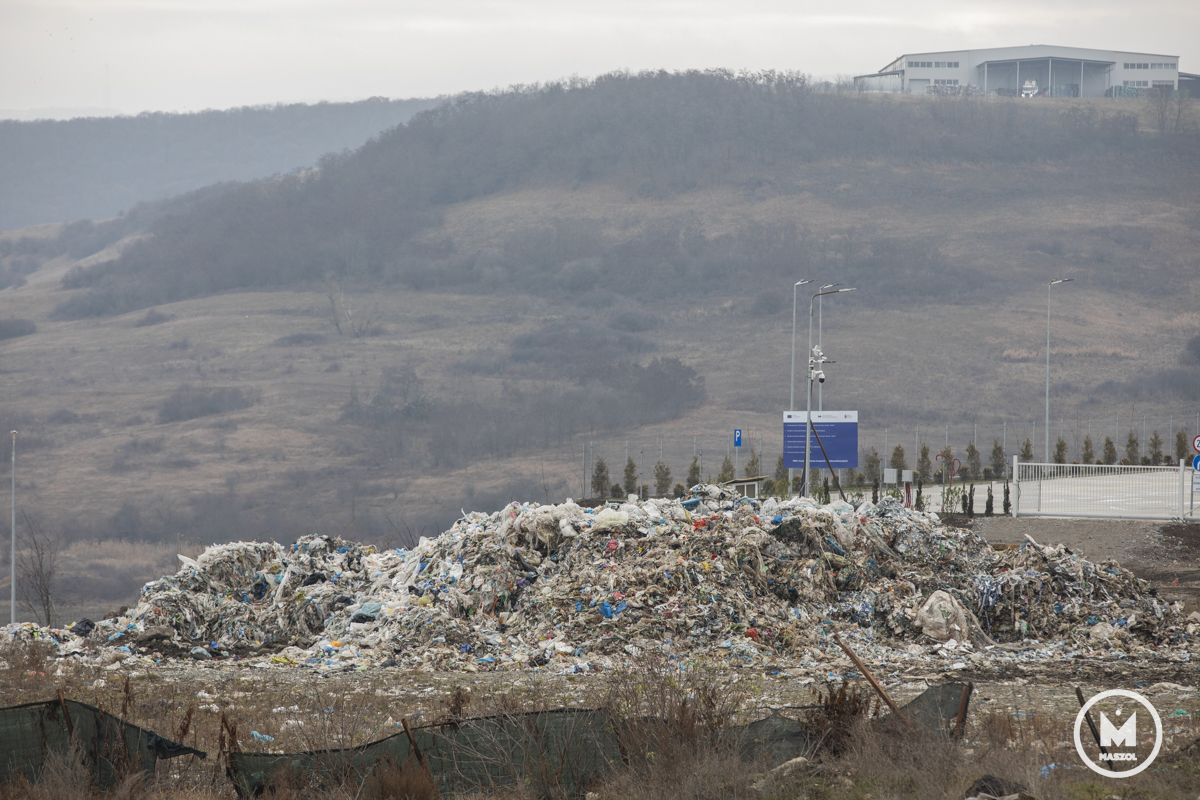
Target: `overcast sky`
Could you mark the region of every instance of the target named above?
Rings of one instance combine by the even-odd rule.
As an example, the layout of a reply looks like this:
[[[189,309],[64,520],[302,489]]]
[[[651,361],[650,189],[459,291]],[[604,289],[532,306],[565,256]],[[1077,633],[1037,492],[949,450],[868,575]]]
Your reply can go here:
[[[880,0],[822,3],[802,0],[315,0],[0,0],[0,109],[111,108],[128,114],[148,110],[186,111],[280,102],[420,97],[546,81],[567,76],[591,76],[615,70],[708,68],[800,70],[823,78],[875,71],[903,52],[1045,43],[1179,55],[1183,71],[1200,71],[1200,3],[1195,0],[1014,0],[903,3]]]

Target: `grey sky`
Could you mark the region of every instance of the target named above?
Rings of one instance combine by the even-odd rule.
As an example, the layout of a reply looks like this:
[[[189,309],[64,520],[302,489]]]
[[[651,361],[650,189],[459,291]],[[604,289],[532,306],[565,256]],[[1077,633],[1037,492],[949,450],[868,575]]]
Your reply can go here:
[[[846,3],[769,0],[609,0],[393,0],[0,0],[0,109],[109,107],[133,114],[144,110],[195,110],[280,102],[428,96],[630,69],[711,67],[797,70],[824,77],[874,71],[902,52],[1042,43],[1142,51],[1180,56],[1180,70],[1200,72],[1200,4],[1192,0],[1080,0],[902,3],[868,0]]]

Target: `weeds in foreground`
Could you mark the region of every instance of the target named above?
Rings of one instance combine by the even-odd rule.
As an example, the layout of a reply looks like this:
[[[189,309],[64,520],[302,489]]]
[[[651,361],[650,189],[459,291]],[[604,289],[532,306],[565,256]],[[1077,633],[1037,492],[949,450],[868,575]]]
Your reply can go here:
[[[1019,708],[1017,713],[975,706],[962,741],[908,735],[872,716],[873,696],[853,683],[827,687],[818,694],[818,707],[802,717],[823,742],[808,764],[775,773],[775,762],[745,760],[732,723],[747,721],[748,682],[729,673],[684,670],[651,661],[593,682],[579,704],[603,709],[622,730],[624,751],[596,781],[576,788],[604,800],[768,798],[814,800],[960,800],[967,787],[986,774],[1025,786],[1039,800],[1117,797],[1194,800],[1200,781],[1200,743],[1175,755],[1166,748],[1153,769],[1125,781],[1099,778],[1080,766],[1066,735],[1073,721],[1039,708]],[[447,681],[438,691],[425,693],[432,676],[394,671],[323,677],[294,672],[276,677],[256,670],[195,671],[186,678],[153,672],[153,666],[112,670],[47,659],[46,649],[35,646],[0,651],[0,705],[55,697],[56,692],[122,713],[129,721],[211,753],[207,762],[188,757],[161,762],[153,781],[131,774],[106,791],[89,788],[87,771],[72,756],[53,757],[35,783],[18,778],[0,788],[0,797],[27,800],[232,800],[234,793],[217,756],[223,748],[266,749],[273,745],[248,740],[252,729],[275,737],[278,751],[348,747],[399,730],[391,720],[426,714],[425,721],[468,726],[481,716],[502,720],[503,733],[477,741],[497,780],[476,798],[507,800],[565,797],[577,750],[543,737],[535,711],[564,706],[562,688],[582,685],[521,677],[469,687]],[[269,797],[302,800],[376,800],[405,796],[425,800],[434,780],[415,774],[411,764],[380,761],[360,783],[357,776],[320,783],[309,775],[279,773]],[[1187,717],[1171,718],[1177,742],[1195,740],[1198,730]],[[564,742],[584,742],[585,729],[560,728]],[[288,719],[304,725],[286,729]]]

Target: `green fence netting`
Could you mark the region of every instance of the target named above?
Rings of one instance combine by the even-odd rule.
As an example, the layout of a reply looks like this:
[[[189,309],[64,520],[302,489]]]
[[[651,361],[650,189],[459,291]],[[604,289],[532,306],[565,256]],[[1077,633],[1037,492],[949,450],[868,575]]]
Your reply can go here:
[[[456,725],[434,725],[411,729],[413,737],[443,793],[533,782],[543,785],[556,785],[574,794],[622,759],[607,713],[596,710],[566,710],[526,713],[468,720]],[[360,782],[380,759],[389,758],[398,764],[405,762],[412,749],[406,733],[401,733],[351,749],[316,751],[292,754],[228,753],[229,774],[240,796],[258,796],[282,769],[319,775],[323,780],[335,783],[349,779]]]
[[[50,754],[69,756],[74,742],[84,766],[90,772],[94,786],[105,788],[114,785],[119,774],[139,769],[149,776],[153,776],[157,759],[192,754],[204,758],[206,754],[160,736],[153,732],[125,722],[95,707],[74,701],[57,699],[0,709],[0,785],[20,774],[36,782]]]
[[[465,720],[457,724],[431,725],[412,729],[413,737],[443,795],[515,785],[556,788],[569,795],[582,794],[587,786],[623,764],[630,755],[623,750],[619,728],[606,711],[589,709],[565,709]],[[287,769],[332,784],[348,781],[361,782],[380,759],[387,758],[400,765],[410,756],[411,747],[407,734],[398,734],[354,748],[283,754],[243,752],[228,753],[228,773],[240,797],[258,796]],[[723,730],[721,734],[738,747],[743,758],[752,760],[762,756],[774,765],[811,752],[816,743],[813,734],[798,720],[776,711],[758,720]],[[922,731],[944,733],[957,714],[964,684],[952,683],[930,688],[901,709]]]

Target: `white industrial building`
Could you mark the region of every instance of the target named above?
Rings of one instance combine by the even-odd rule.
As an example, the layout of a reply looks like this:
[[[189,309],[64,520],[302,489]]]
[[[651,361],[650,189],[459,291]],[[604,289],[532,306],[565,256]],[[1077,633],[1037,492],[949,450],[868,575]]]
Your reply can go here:
[[[855,77],[855,86],[862,90],[925,94],[944,86],[950,92],[956,87],[975,86],[986,95],[1018,96],[1034,84],[1038,96],[1065,97],[1102,97],[1137,93],[1138,89],[1179,88],[1178,56],[1172,55],[1040,45],[904,54],[875,73]]]

